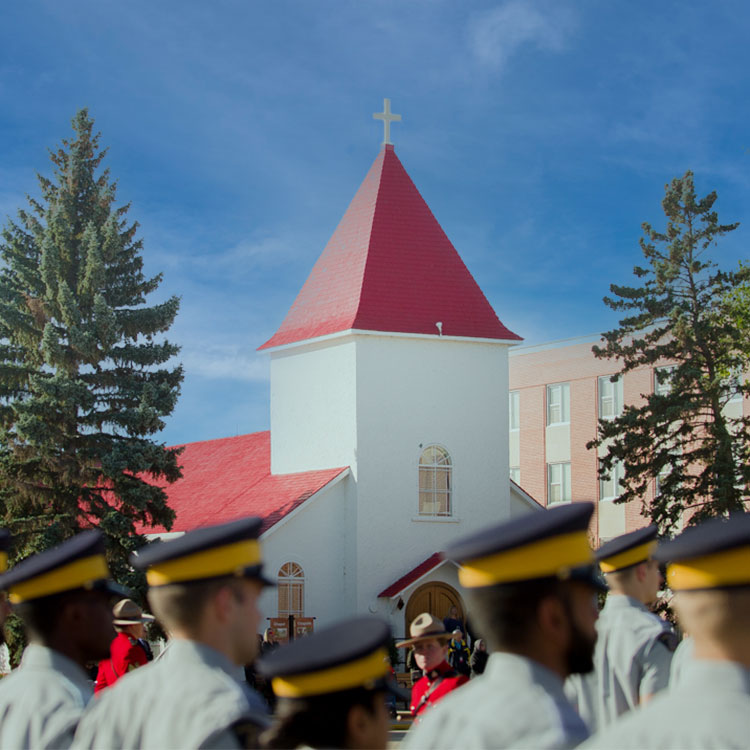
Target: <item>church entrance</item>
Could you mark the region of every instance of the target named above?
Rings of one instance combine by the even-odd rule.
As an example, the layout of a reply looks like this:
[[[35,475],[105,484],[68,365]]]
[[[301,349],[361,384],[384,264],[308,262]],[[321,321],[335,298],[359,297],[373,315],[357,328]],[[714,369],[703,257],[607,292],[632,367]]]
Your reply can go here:
[[[405,609],[405,627],[404,631],[407,638],[409,633],[409,625],[419,614],[426,612],[441,619],[446,617],[451,606],[455,606],[458,612],[458,619],[465,622],[465,614],[463,604],[460,596],[456,590],[448,584],[440,582],[431,582],[423,585],[416,589],[409,599]]]

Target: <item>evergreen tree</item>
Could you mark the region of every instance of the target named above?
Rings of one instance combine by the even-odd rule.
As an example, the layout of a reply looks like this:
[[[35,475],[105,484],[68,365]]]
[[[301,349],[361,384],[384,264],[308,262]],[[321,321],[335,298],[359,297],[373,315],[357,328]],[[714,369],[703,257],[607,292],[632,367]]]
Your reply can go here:
[[[692,522],[741,510],[749,494],[750,472],[748,418],[730,416],[727,401],[750,390],[741,380],[750,359],[747,330],[737,326],[730,302],[750,281],[750,268],[741,266],[737,271],[721,271],[708,255],[717,238],[737,228],[738,224],[720,225],[713,207],[717,197],[715,191],[700,199],[696,197],[691,171],[667,185],[662,205],[667,219],[666,231],[660,233],[644,222],[640,244],[647,264],[633,269],[642,286],[610,286],[614,297],[604,297],[605,305],[624,314],[617,328],[604,335],[605,346],[592,349],[598,358],[616,358],[622,366],[621,375],[641,366],[657,367],[655,393],[643,394],[640,403],[625,406],[621,414],[610,420],[600,419],[598,437],[586,447],[607,449],[600,463],[600,477],[609,478],[617,461],[625,470],[617,503],[641,499],[644,513],[665,532],[680,524],[686,511]],[[659,488],[652,502],[647,499],[654,481]]]
[[[93,134],[93,122],[84,108],[73,119],[74,138],[49,155],[54,166],[54,177],[37,176],[42,194],[4,228],[0,242],[0,521],[13,531],[17,558],[53,545],[92,525],[108,534],[110,564],[116,578],[139,589],[139,579],[127,564],[128,553],[142,543],[135,530],[139,524],[161,524],[169,529],[175,515],[166,502],[165,485],[179,479],[178,451],[151,439],[174,408],[183,376],[181,367],[167,364],[180,349],[164,338],[179,308],[178,297],[146,307],[146,297],[158,288],[162,276],[144,277],[141,240],[136,238],[137,224],[127,220],[128,205],[115,207],[116,182],[111,181],[108,169],[98,169],[107,151],[99,148],[100,134]]]

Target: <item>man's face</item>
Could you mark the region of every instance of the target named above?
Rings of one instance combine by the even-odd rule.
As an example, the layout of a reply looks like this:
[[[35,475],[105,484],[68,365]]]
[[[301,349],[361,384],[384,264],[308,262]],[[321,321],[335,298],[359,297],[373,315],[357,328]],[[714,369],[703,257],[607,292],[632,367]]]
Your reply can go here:
[[[427,672],[433,669],[445,660],[448,650],[447,644],[435,638],[431,638],[419,642],[414,645],[415,660],[418,666],[422,671]]]
[[[644,563],[645,567],[645,577],[643,582],[645,603],[650,604],[654,603],[657,599],[658,593],[664,581],[657,561],[652,559]]]
[[[570,621],[570,637],[566,654],[567,669],[569,674],[592,672],[594,667],[593,657],[597,636],[595,624],[598,617],[597,596],[594,588],[584,583],[576,581],[569,581],[566,587],[566,595],[563,601],[566,607]]]
[[[251,579],[240,579],[234,583],[236,587],[233,592],[235,605],[232,615],[232,626],[230,632],[230,636],[232,640],[232,650],[235,655],[235,662],[239,665],[243,666],[251,663],[257,655],[258,649],[258,642],[257,631],[261,616],[258,606],[258,600],[262,590],[262,586],[258,581]]]

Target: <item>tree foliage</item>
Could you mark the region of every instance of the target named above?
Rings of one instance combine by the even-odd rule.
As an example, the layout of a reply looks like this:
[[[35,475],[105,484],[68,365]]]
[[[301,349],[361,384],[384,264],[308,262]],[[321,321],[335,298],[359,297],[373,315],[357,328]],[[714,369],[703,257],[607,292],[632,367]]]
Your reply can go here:
[[[747,329],[737,325],[741,297],[736,294],[750,282],[750,269],[741,265],[737,271],[721,271],[709,255],[718,238],[735,229],[739,224],[720,224],[714,207],[716,192],[697,198],[691,171],[667,185],[662,205],[667,222],[663,232],[644,222],[640,244],[646,263],[633,269],[640,286],[610,286],[613,296],[603,299],[609,307],[623,314],[619,327],[604,334],[604,345],[593,349],[596,357],[618,359],[621,375],[640,367],[673,366],[655,370],[658,387],[643,396],[641,403],[626,405],[620,415],[610,420],[600,420],[598,438],[587,445],[607,450],[600,463],[600,475],[607,479],[617,461],[625,468],[618,502],[642,501],[644,513],[665,532],[680,524],[685,511],[692,522],[741,510],[747,497],[750,476],[748,419],[731,415],[727,403],[738,394],[749,392],[739,375],[746,371],[750,357]],[[658,477],[658,491],[650,501],[650,488]]]
[[[100,165],[106,154],[86,109],[73,118],[74,137],[50,153],[53,176],[38,175],[41,197],[28,199],[29,206],[3,228],[0,243],[0,509],[3,524],[14,533],[16,558],[47,548],[90,526],[97,526],[108,536],[110,565],[117,579],[131,585],[140,583],[126,562],[128,553],[141,543],[136,530],[139,524],[171,526],[174,514],[167,504],[163,487],[179,478],[178,451],[152,439],[176,404],[183,375],[181,366],[168,365],[180,349],[164,337],[178,312],[179,300],[176,296],[148,307],[145,299],[159,287],[161,274],[148,279],[143,273],[142,241],[136,237],[138,224],[127,220],[129,205],[115,206],[116,184]]]

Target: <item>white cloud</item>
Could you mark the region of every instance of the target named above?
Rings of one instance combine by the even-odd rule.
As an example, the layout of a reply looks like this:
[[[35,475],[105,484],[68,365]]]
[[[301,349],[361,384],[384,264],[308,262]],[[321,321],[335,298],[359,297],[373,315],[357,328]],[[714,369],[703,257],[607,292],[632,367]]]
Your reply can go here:
[[[572,17],[568,11],[556,5],[551,5],[534,0],[510,0],[494,8],[471,15],[468,27],[469,42],[472,51],[479,62],[497,71],[501,71],[513,55],[522,47],[526,45],[550,52],[559,52],[563,50],[573,27]]]
[[[184,346],[179,358],[183,365],[188,376],[199,376],[215,380],[229,380],[249,382],[266,382],[269,378],[268,358],[235,344],[222,344],[192,341]]]

